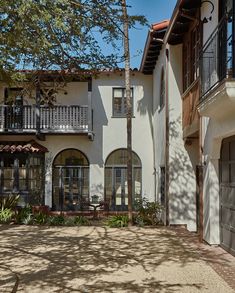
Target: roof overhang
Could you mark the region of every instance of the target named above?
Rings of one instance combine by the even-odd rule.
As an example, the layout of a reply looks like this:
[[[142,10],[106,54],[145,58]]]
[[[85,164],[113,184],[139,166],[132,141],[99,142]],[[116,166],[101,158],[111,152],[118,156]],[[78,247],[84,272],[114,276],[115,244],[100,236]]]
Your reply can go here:
[[[153,24],[149,30],[145,46],[144,52],[141,63],[140,70],[142,73],[147,74],[152,74],[154,69],[164,42],[163,40],[169,24],[169,20],[166,20],[159,23]]]
[[[178,0],[169,24],[165,37],[164,42],[171,44],[169,45],[174,45],[181,44],[183,41],[184,34],[187,33],[191,23],[196,20],[200,21],[200,20],[196,18],[199,7],[200,8],[201,4],[201,0]]]
[[[8,142],[1,142],[0,145],[0,153],[44,153],[48,152],[48,149],[33,140],[32,140],[28,142],[11,141],[13,142],[6,141]]]

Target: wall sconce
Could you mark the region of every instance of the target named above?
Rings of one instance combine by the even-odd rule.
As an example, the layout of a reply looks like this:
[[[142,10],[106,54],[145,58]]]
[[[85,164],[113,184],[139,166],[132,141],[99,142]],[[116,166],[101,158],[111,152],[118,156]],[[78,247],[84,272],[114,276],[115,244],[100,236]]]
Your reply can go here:
[[[201,2],[201,7],[203,3],[210,3],[212,7],[212,9],[210,13],[211,15],[214,11],[214,5],[211,1],[207,0],[205,0]],[[207,23],[212,20],[212,16],[208,16],[210,17],[204,17],[202,21],[203,24]]]

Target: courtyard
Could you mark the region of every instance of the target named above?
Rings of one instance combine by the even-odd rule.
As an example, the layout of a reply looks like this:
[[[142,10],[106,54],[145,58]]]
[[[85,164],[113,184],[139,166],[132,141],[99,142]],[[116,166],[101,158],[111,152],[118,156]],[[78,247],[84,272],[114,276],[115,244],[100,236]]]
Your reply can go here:
[[[0,292],[131,292],[214,292],[233,293],[235,288],[235,258],[218,247],[210,247],[204,244],[199,244],[196,236],[182,228],[140,228],[136,227],[119,229],[92,226],[86,227],[56,227],[34,226],[0,225],[0,247],[1,251],[0,270]]]

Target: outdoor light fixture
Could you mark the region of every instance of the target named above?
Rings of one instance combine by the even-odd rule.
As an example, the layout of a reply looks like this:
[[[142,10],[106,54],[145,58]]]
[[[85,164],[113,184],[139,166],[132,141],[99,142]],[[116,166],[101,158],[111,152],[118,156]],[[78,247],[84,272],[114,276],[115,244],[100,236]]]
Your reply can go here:
[[[210,17],[204,17],[202,21],[203,24],[207,23],[212,20],[212,16],[208,16]],[[205,0],[201,2],[201,6],[202,4],[207,2],[211,4],[212,8],[211,12],[209,13],[212,14],[214,10],[214,5],[211,1],[207,0]]]

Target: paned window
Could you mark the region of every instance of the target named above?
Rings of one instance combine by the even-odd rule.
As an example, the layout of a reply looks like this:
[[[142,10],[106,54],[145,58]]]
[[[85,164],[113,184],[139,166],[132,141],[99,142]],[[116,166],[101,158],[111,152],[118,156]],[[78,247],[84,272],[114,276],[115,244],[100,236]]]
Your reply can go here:
[[[126,95],[126,91],[125,88],[113,88],[113,117],[126,117],[127,111]],[[131,88],[131,97],[132,113],[133,115],[133,88]]]
[[[6,153],[1,155],[0,162],[0,193],[6,196],[11,193],[16,193],[21,195],[20,202],[23,204],[29,203],[32,204],[42,204],[41,200],[43,199],[43,184],[44,180],[43,176],[44,164],[44,154],[24,154],[20,153],[10,154]],[[38,202],[39,198],[42,199]]]
[[[87,158],[81,151],[74,149],[67,149],[58,154],[53,163],[53,210],[75,211],[85,209],[85,203],[89,202],[89,162]]]
[[[183,47],[183,86],[185,92],[189,86],[199,77],[199,58],[201,43],[201,26],[198,24],[192,28],[189,32],[187,36],[185,37]]]
[[[128,154],[126,149],[119,149],[110,154],[106,161],[105,166],[105,200],[109,206],[110,209],[114,211],[127,211],[128,207],[128,196],[127,173],[127,164]],[[133,167],[132,171],[133,181],[133,205],[136,200],[141,199],[141,187],[142,173],[141,162],[138,156],[132,151],[132,163]]]

